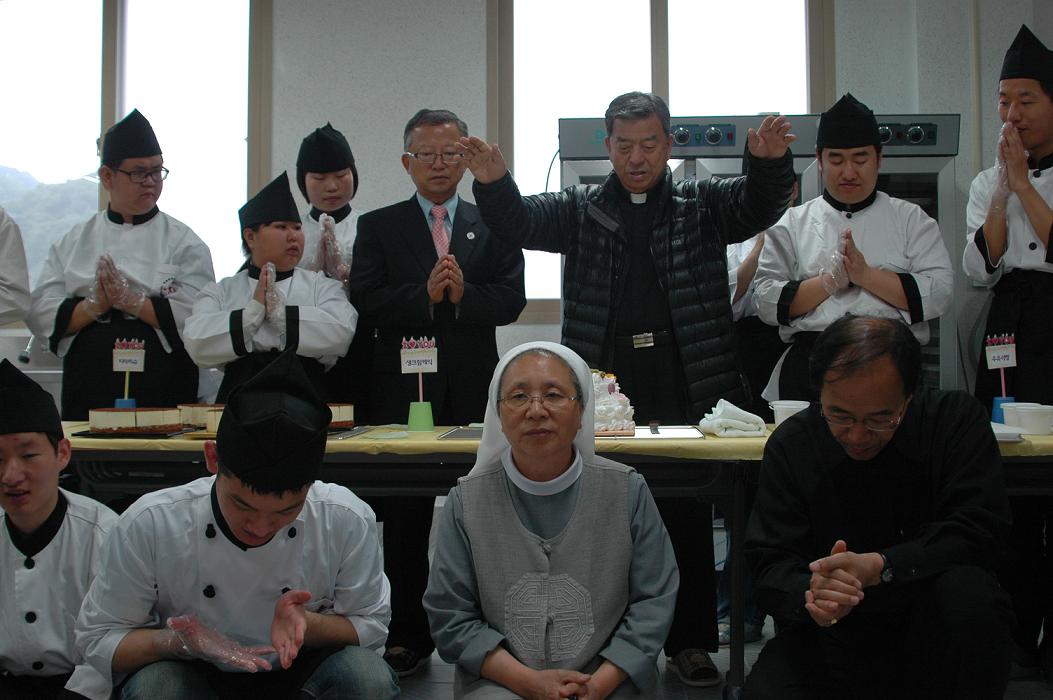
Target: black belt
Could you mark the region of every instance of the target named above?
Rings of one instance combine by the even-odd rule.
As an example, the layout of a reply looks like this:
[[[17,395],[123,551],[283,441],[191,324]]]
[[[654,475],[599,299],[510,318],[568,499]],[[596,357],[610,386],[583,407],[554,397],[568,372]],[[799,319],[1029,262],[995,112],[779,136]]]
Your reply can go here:
[[[619,336],[615,336],[615,347],[638,349],[660,346],[671,345],[676,341],[671,331],[655,331],[631,335]]]

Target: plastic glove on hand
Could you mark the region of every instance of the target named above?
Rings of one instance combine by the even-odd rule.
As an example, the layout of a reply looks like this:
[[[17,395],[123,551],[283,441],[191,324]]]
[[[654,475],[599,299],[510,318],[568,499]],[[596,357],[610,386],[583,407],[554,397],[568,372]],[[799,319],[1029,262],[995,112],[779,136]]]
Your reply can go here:
[[[92,286],[84,299],[83,307],[96,321],[111,308],[112,304],[106,294],[104,283],[107,273],[107,269],[101,257],[97,263],[95,277]]]
[[[850,281],[845,262],[844,254],[839,250],[830,254],[820,262],[819,276],[822,287],[832,297],[842,290],[847,289]]]
[[[276,325],[283,327],[285,323],[285,297],[279,289],[277,282],[277,273],[273,263],[269,262],[265,265],[267,280],[267,287],[264,296],[265,315],[266,319]]]
[[[114,307],[132,316],[138,316],[147,298],[145,292],[127,278],[118,268],[109,255],[103,255],[100,259],[99,266],[104,269],[106,273],[103,278],[103,284],[107,296]]]
[[[262,655],[275,652],[271,646],[245,647],[222,634],[206,626],[195,615],[187,615],[169,618],[165,629],[160,631],[154,642],[155,650],[164,658],[200,659],[222,668],[252,673],[261,670],[267,671],[271,669],[271,665]]]
[[[345,261],[341,251],[339,242],[336,237],[334,228],[335,222],[331,216],[323,214],[320,220],[323,230],[319,245],[319,251],[320,269],[330,278],[346,283],[349,277],[350,267]]]

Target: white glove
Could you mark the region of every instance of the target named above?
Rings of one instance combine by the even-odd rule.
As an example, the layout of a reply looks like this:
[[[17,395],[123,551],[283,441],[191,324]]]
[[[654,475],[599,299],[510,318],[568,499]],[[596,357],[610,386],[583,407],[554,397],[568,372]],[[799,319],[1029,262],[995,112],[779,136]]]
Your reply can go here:
[[[276,270],[273,263],[267,262],[264,267],[267,277],[267,286],[264,296],[265,316],[268,321],[280,328],[284,328],[286,316],[285,312],[286,300],[284,295],[278,287]]]

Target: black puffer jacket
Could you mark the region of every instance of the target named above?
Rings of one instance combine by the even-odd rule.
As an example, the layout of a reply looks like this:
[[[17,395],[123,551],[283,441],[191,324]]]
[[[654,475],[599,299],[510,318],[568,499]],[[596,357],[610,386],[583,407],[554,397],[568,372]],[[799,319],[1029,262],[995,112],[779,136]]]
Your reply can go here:
[[[699,420],[721,397],[741,405],[747,397],[734,353],[725,248],[728,243],[744,240],[776,223],[790,199],[793,181],[790,153],[776,161],[750,157],[749,177],[673,182],[668,168],[660,186],[659,207],[650,245],[658,279],[667,296],[687,386],[692,420]],[[522,197],[510,174],[491,184],[474,183],[473,189],[482,217],[494,234],[524,248],[560,253],[564,256],[562,342],[577,352],[592,368],[613,369],[613,328],[618,306],[633,300],[623,299],[625,259],[628,242],[617,199],[624,195],[613,172],[603,186],[574,186],[559,192]]]

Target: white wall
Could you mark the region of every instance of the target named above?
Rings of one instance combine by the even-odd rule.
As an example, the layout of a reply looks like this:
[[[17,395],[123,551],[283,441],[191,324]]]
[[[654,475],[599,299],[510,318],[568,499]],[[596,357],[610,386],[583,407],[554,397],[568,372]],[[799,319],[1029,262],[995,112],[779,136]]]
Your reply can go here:
[[[467,122],[472,133],[486,134],[486,0],[408,0],[396,2],[381,0],[299,0],[273,0],[273,93],[272,170],[275,175],[287,168],[292,179],[300,141],[309,132],[329,120],[349,138],[362,184],[352,204],[358,208],[375,209],[409,197],[414,187],[400,164],[403,128],[411,116],[422,107],[451,109]],[[470,197],[470,176],[465,177],[461,190]]]

